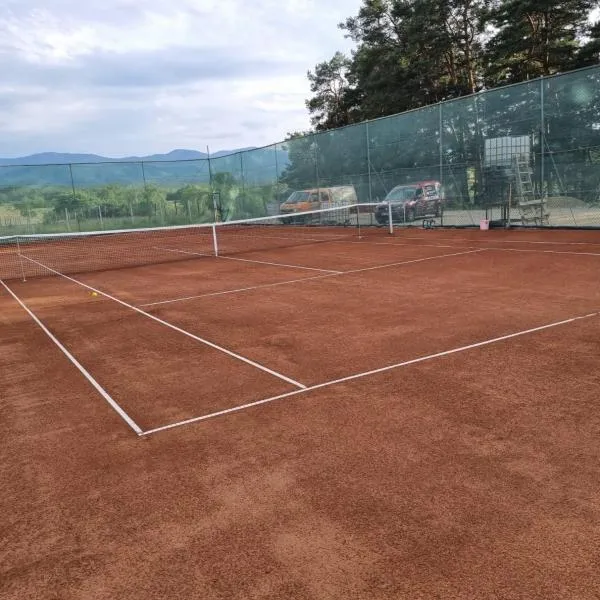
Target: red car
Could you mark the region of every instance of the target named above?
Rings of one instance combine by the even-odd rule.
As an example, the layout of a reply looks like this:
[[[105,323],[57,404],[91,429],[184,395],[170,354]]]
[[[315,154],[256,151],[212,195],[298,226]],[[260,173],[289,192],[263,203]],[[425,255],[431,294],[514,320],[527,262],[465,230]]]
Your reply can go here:
[[[433,216],[438,217],[441,213],[444,200],[440,182],[433,180],[404,184],[394,187],[388,194],[383,203],[376,206],[375,213],[376,220],[380,224],[387,224],[389,220],[389,211],[388,204],[391,204],[392,222],[408,222],[420,217]]]

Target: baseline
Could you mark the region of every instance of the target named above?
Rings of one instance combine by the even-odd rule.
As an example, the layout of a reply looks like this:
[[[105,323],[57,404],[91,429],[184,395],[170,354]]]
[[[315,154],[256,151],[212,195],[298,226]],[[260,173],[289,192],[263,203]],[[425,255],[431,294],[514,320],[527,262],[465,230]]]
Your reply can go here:
[[[276,401],[354,380],[385,372],[466,351],[482,347],[504,341],[572,323],[578,321],[593,318],[599,316],[600,312],[594,312],[528,329],[444,351],[424,356],[376,369],[325,382],[298,390],[207,414],[202,416],[188,419],[174,423],[144,431],[141,435],[146,436],[233,413]]]
[[[0,283],[12,297],[28,314],[32,319],[61,351],[67,358],[81,373],[96,390],[115,411],[129,426],[137,435],[142,435],[142,430],[137,424],[113,398],[108,393],[69,351],[18,296],[8,286],[4,281],[0,280]]]
[[[72,282],[99,294],[132,310],[147,317],[152,320],[223,353],[228,355],[295,386],[301,389],[307,388],[304,384],[298,382],[286,376],[263,365],[198,336],[162,319],[109,294],[53,269],[35,260],[23,255],[24,258],[51,272]]]

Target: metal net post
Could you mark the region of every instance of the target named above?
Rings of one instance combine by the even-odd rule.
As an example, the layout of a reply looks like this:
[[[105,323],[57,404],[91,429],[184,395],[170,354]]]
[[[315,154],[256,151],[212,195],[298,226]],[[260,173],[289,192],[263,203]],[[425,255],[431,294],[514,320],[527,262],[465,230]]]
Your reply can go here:
[[[215,257],[219,257],[218,242],[217,236],[216,225],[215,224],[212,224],[212,228],[213,246]]]

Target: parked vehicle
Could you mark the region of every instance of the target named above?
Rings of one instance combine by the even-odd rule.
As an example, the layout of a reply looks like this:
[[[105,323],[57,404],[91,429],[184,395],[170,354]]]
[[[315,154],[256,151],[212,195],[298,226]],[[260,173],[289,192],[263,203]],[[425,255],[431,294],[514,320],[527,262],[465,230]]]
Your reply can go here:
[[[328,209],[351,205],[358,202],[356,192],[354,186],[334,186],[336,187],[318,188],[294,191],[285,202],[280,205],[280,214],[293,216],[298,213]],[[306,222],[306,217],[301,215],[292,219],[286,219],[285,222]]]
[[[375,210],[375,219],[381,225],[389,223],[389,203],[391,206],[392,222],[409,222],[421,217],[432,216],[438,217],[443,209],[444,199],[440,182],[433,180],[397,185],[388,194],[383,203],[378,204]]]

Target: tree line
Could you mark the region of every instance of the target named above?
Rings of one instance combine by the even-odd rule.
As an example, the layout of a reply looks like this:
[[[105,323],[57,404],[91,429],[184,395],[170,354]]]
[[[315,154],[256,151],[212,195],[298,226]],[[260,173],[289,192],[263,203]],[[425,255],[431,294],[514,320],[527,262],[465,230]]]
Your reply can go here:
[[[69,223],[74,227],[82,229],[96,228],[100,222],[110,228],[117,226],[127,227],[133,224],[142,226],[208,222],[216,220],[239,219],[264,216],[268,211],[268,205],[275,196],[278,186],[270,184],[246,186],[227,171],[213,174],[212,184],[193,184],[162,186],[150,183],[143,185],[111,184],[72,188],[68,186],[25,186],[17,185],[0,188],[0,207],[6,206],[16,210],[23,219],[20,223],[34,221],[39,224],[39,231],[54,231],[53,225]]]
[[[313,96],[306,103],[315,131],[321,131],[401,112],[488,89],[529,80],[600,63],[600,22],[589,23],[590,16],[599,3],[594,0],[364,0],[358,14],[338,25],[357,46],[350,57],[338,51],[330,60],[318,64],[308,74]]]
[[[318,64],[308,75],[313,95],[306,103],[313,126],[312,131],[288,133],[287,146],[289,161],[282,180],[296,190],[310,185],[355,184],[361,201],[381,199],[395,185],[423,179],[440,179],[452,204],[483,205],[502,201],[507,192],[508,171],[489,169],[486,145],[495,138],[527,139],[536,194],[572,196],[593,205],[600,203],[600,71],[600,62],[600,23],[590,24],[590,16],[599,3],[587,0],[365,0],[357,14],[338,25],[357,44],[350,57],[338,52],[331,60]]]

